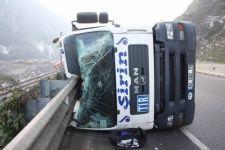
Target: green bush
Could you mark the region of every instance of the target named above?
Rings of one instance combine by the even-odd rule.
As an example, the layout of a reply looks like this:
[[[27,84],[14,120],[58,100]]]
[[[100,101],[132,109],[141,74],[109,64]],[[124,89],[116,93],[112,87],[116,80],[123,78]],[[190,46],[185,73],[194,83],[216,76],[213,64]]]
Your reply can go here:
[[[38,96],[38,91],[39,91],[37,86],[35,86],[25,91],[26,90],[14,89],[9,92],[12,94],[10,97],[3,99],[0,103],[0,149],[1,149],[8,143],[24,128],[26,124],[24,114],[24,109],[26,101],[32,98],[34,98]]]

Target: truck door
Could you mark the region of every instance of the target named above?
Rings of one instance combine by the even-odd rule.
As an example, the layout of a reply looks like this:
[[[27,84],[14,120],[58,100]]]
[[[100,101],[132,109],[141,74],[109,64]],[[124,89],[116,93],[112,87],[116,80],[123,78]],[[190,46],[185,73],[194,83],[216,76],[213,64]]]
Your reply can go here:
[[[150,129],[153,127],[154,117],[154,61],[153,42],[153,38],[152,34],[147,32],[141,33],[132,33],[128,32],[125,34],[114,34],[115,56],[116,87],[117,107],[117,128],[131,128],[140,127],[144,129]]]

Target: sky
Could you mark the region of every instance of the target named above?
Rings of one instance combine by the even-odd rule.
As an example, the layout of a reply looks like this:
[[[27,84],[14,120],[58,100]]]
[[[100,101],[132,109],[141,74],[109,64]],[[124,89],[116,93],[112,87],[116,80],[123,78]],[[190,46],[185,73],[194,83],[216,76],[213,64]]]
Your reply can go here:
[[[70,21],[76,20],[76,13],[79,12],[89,11],[100,12],[108,12],[110,20],[114,20],[116,24],[117,23],[124,25],[144,25],[153,24],[160,21],[171,21],[180,15],[185,11],[188,6],[193,0],[110,0],[54,0],[38,0],[53,12],[65,18]]]

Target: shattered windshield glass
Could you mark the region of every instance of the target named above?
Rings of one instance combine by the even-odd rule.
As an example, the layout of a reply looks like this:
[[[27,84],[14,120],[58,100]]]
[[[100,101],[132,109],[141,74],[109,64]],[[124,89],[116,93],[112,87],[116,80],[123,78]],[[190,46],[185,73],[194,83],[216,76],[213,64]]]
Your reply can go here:
[[[75,40],[77,55],[78,53],[78,60],[80,68],[81,73],[81,77],[83,80],[83,87],[82,96],[80,100],[80,104],[76,115],[76,119],[79,127],[96,128],[102,128],[111,127],[114,125],[116,116],[115,115],[116,106],[115,101],[115,67],[114,63],[113,42],[113,35],[109,32],[91,32],[77,35]]]

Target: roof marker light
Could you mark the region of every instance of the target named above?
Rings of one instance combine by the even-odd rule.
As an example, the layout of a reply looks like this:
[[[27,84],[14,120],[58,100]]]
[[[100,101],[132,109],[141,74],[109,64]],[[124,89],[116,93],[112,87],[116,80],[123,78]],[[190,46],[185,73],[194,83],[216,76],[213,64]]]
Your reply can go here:
[[[180,23],[178,23],[178,30],[180,31],[184,31],[184,24]]]

